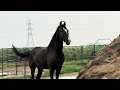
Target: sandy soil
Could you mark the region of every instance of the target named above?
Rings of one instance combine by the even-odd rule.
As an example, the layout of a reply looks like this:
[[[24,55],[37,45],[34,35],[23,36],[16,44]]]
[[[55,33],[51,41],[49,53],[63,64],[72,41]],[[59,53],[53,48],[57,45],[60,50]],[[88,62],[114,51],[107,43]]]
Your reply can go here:
[[[88,63],[83,70],[80,71],[77,77],[77,79],[120,79],[120,35],[115,39],[104,49],[102,53],[98,54],[95,59],[96,60],[90,60],[92,61]]]
[[[76,73],[64,74],[60,75],[60,78],[58,79],[76,79],[76,78],[78,74],[78,72],[74,72]],[[41,78],[42,79],[51,79],[49,77],[43,78],[45,77]]]
[[[78,72],[73,72],[75,73],[65,74],[61,74],[59,79],[76,79],[76,78],[78,74]],[[0,77],[0,79],[6,79],[12,77],[16,77],[25,76],[23,75],[6,75],[6,72],[5,74],[4,72],[5,76],[2,77],[4,78]],[[43,77],[40,79],[50,79],[50,77]]]

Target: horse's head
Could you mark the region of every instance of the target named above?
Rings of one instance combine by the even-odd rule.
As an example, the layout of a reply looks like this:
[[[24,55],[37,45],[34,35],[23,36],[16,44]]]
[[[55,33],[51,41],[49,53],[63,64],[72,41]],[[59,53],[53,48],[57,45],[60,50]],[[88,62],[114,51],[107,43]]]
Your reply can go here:
[[[66,23],[63,21],[61,21],[59,27],[59,36],[60,40],[62,40],[68,45],[69,45],[71,41],[69,35],[69,31],[66,27]]]

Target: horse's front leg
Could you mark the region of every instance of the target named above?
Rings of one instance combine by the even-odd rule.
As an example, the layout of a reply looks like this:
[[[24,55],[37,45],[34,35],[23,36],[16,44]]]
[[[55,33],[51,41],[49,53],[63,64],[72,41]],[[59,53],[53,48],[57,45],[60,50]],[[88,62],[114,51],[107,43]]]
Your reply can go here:
[[[59,75],[62,67],[62,65],[58,65],[60,66],[57,66],[56,71],[56,79],[59,79]]]
[[[53,77],[54,74],[54,70],[55,70],[52,66],[50,69],[50,79],[54,79],[54,75]]]

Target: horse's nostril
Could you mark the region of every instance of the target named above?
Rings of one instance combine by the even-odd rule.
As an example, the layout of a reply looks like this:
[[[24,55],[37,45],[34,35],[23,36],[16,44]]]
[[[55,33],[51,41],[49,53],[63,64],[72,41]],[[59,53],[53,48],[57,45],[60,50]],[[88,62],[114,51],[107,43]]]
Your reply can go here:
[[[68,43],[72,42],[70,41],[72,40],[68,40]]]
[[[71,42],[71,40],[68,41]]]
[[[69,45],[71,41],[72,40],[66,40],[66,44]]]

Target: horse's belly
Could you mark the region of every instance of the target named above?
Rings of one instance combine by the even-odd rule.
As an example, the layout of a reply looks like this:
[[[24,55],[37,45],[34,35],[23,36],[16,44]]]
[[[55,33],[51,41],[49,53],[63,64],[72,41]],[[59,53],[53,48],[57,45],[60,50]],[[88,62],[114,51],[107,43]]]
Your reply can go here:
[[[48,69],[48,68],[47,64],[43,63],[39,63],[41,64],[36,64],[38,68],[47,69]]]
[[[48,68],[47,64],[47,60],[45,58],[43,59],[39,58],[35,60],[37,61],[33,62],[35,63],[37,67],[41,68],[46,69]]]
[[[47,63],[46,57],[46,53],[45,49],[44,49],[39,52],[35,54],[37,55],[34,55],[33,60],[37,67],[41,68],[46,69],[48,68]]]

